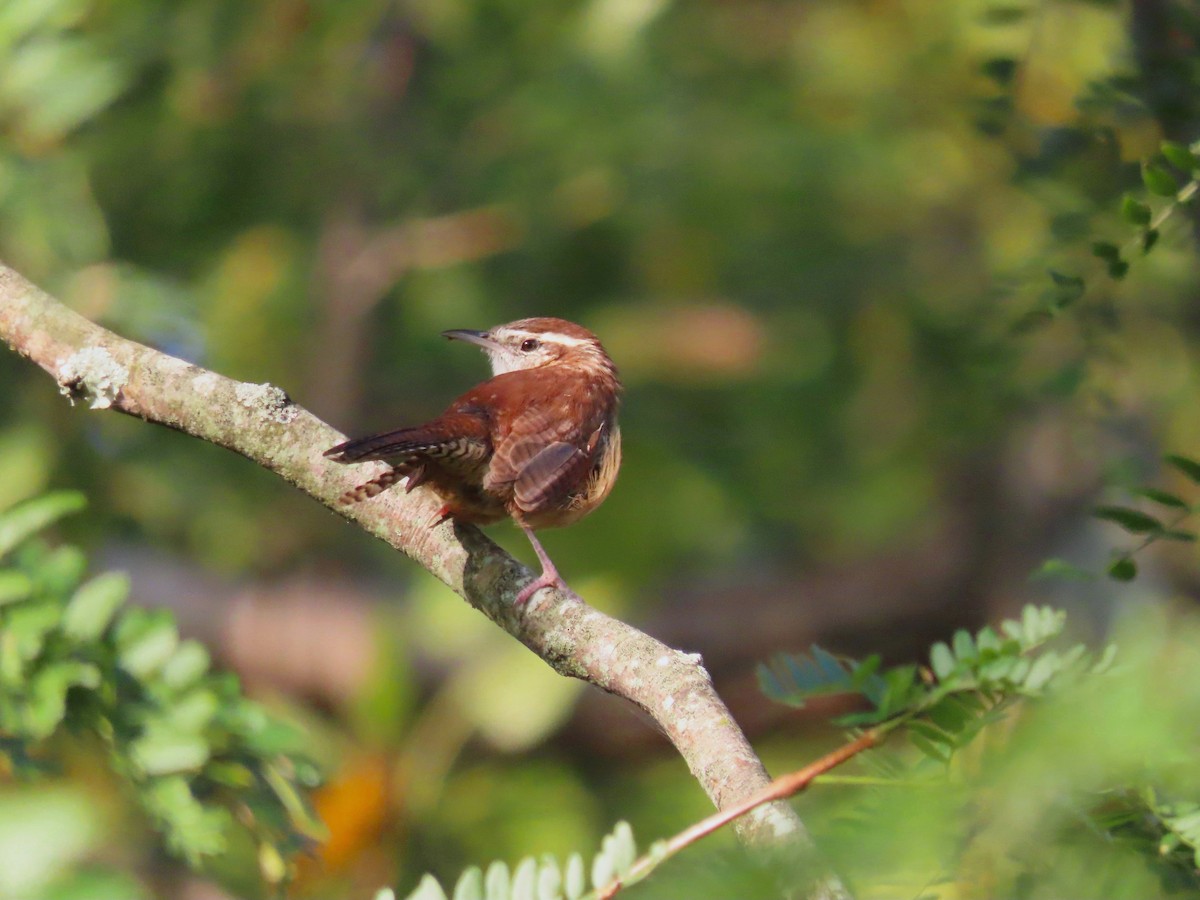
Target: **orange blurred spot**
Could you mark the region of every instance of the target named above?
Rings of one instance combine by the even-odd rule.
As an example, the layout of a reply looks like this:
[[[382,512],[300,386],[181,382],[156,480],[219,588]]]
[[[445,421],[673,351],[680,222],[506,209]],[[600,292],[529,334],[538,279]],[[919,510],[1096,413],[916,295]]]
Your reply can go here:
[[[373,753],[349,758],[335,777],[314,794],[314,808],[329,830],[329,838],[317,851],[317,860],[303,860],[300,865],[301,881],[332,874],[350,867],[367,851],[376,844],[389,823],[391,808],[391,768],[384,754]]]

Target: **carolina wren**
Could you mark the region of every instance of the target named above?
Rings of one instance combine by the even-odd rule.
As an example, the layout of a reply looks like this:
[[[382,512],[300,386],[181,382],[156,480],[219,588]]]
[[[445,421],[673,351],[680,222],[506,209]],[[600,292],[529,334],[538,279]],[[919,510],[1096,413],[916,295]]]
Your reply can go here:
[[[568,589],[534,533],[534,529],[569,525],[599,507],[614,485],[621,459],[621,441],[617,418],[621,387],[615,366],[596,336],[585,328],[560,318],[539,317],[519,320],[485,331],[451,330],[442,335],[481,346],[490,360],[493,377],[456,398],[441,415],[427,423],[348,441],[326,451],[325,456],[346,464],[382,459],[394,468],[345,493],[342,504],[370,499],[405,478],[407,491],[426,483],[445,500],[435,525],[448,518],[484,525],[510,516],[528,537],[542,565],[542,575],[521,590],[515,601],[521,605],[540,588],[554,585]]]

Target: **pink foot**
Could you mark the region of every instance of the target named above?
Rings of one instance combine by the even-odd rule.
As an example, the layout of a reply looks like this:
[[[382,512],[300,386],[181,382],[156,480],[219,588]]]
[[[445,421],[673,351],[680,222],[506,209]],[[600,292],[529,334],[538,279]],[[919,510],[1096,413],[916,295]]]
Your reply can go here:
[[[514,605],[522,606],[539,590],[546,587],[556,587],[567,593],[572,593],[556,570],[552,569],[543,573],[524,587],[515,598]]]
[[[547,587],[555,587],[568,594],[575,596],[560,575],[530,528],[518,521],[519,525],[528,537],[543,567],[543,571],[538,577],[522,588],[515,598],[514,605],[519,607],[525,604],[537,590]]]

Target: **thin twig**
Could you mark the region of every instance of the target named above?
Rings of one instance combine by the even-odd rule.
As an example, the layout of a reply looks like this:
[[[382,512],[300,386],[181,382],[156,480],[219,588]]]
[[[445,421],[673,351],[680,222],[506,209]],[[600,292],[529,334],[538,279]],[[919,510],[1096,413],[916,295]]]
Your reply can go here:
[[[878,745],[891,728],[872,728],[805,767],[777,778],[765,787],[740,803],[707,817],[667,840],[656,845],[653,851],[642,856],[634,864],[625,878],[611,883],[596,893],[596,900],[609,900],[624,888],[642,879],[665,860],[763,804],[785,800],[805,790],[814,780],[863,752]]]

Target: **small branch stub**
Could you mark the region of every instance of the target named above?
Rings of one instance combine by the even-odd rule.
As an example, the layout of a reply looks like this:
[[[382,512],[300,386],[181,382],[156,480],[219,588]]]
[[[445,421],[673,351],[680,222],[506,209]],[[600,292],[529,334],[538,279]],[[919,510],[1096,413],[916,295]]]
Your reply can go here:
[[[241,405],[250,410],[259,412],[272,421],[281,424],[288,424],[295,420],[299,414],[299,410],[290,400],[285,391],[269,383],[257,384],[242,382],[237,384],[235,391],[236,398]]]
[[[93,346],[79,350],[60,363],[57,370],[57,378],[61,393],[73,403],[78,396],[88,400],[91,409],[107,409],[113,406],[122,390],[129,380],[129,370],[115,360],[104,347]]]

